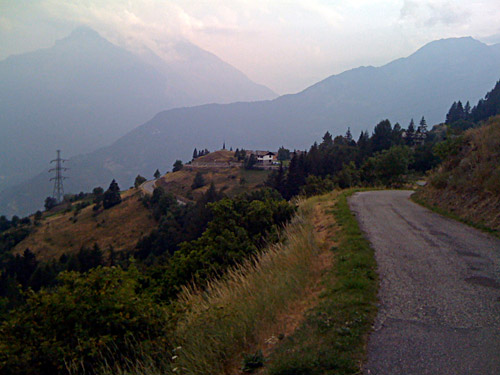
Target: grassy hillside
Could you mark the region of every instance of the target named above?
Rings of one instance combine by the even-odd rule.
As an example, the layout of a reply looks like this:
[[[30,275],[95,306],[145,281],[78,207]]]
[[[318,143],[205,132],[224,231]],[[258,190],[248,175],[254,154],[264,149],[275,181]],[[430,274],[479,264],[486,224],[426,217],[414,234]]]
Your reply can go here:
[[[62,211],[53,215],[48,214],[25,240],[20,242],[14,249],[14,253],[20,254],[27,248],[34,252],[39,260],[57,259],[64,253],[76,253],[83,246],[91,247],[95,242],[104,252],[112,246],[115,251],[133,249],[137,241],[144,235],[149,233],[156,225],[149,212],[142,204],[139,199],[141,195],[137,189],[130,189],[122,194],[122,203],[107,210],[93,211],[93,205],[88,206],[79,211],[74,208],[68,212]]]
[[[187,288],[180,295],[178,311],[182,311],[174,333],[174,354],[167,367],[174,373],[181,369],[183,374],[197,375],[206,374],[230,374],[253,373],[274,375],[297,374],[322,374],[326,373],[347,374],[359,373],[364,356],[366,339],[375,315],[377,281],[373,253],[349,210],[346,199],[350,192],[325,194],[301,202],[298,214],[284,230],[282,243],[271,246],[262,253],[228,272],[224,278],[215,281],[204,291]],[[145,363],[134,367],[130,373],[145,374],[163,373]],[[109,373],[117,373],[110,369]]]
[[[231,197],[246,191],[251,191],[256,189],[262,187],[270,172],[263,170],[246,170],[238,166],[230,166],[229,163],[235,163],[238,161],[234,157],[234,152],[226,150],[219,150],[196,159],[192,165],[186,165],[182,170],[175,172],[166,174],[157,181],[156,186],[160,186],[172,193],[183,201],[193,201],[197,199],[208,190],[209,186],[213,181],[216,189]],[[193,190],[191,186],[198,171],[202,174],[205,182],[204,186]]]
[[[463,135],[449,140],[437,149],[442,155],[444,162],[430,175],[428,185],[417,192],[416,199],[450,213],[467,222],[496,231],[500,231],[500,115],[487,121],[484,126],[466,131]]]
[[[14,254],[22,254],[28,247],[40,260],[57,259],[64,253],[77,253],[82,246],[91,247],[96,244],[105,252],[112,246],[115,251],[132,250],[141,237],[148,234],[158,225],[152,217],[150,211],[139,201],[143,193],[137,189],[130,189],[122,193],[122,203],[107,210],[93,211],[93,204],[80,210],[75,209],[78,202],[73,203],[71,210],[65,210],[60,207],[58,213],[46,213],[44,217],[29,236],[19,243],[14,249]],[[245,170],[235,166],[230,168],[223,167],[219,168],[215,167],[208,168],[188,167],[176,172],[166,174],[156,181],[156,186],[160,186],[180,199],[185,202],[193,202],[209,189],[211,182],[219,190],[232,197],[242,192],[254,190],[262,186],[270,171],[252,170]],[[225,150],[220,150],[196,159],[200,164],[209,163],[220,163],[224,165],[229,161],[235,161],[233,152]],[[205,185],[193,190],[191,186],[197,172],[201,172],[205,181]]]

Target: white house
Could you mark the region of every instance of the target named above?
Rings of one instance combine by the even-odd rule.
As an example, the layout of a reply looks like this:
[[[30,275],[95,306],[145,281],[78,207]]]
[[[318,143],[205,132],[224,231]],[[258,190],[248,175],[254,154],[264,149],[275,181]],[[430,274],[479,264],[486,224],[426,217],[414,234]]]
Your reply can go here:
[[[273,162],[276,158],[275,153],[271,152],[266,152],[265,154],[257,155],[257,161],[264,164],[269,164]]]

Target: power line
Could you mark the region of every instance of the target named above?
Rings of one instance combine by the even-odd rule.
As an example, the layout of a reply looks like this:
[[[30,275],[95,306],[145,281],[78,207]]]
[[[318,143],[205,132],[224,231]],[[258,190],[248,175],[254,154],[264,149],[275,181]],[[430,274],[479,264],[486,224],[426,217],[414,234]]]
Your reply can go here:
[[[68,160],[64,159],[61,159],[60,154],[60,150],[57,150],[57,158],[51,161],[50,163],[56,163],[55,168],[49,169],[49,173],[55,171],[55,177],[51,178],[50,181],[54,181],[53,196],[54,200],[55,198],[59,204],[64,197],[63,180],[69,178],[62,175],[62,172],[69,169],[64,167],[61,164]]]

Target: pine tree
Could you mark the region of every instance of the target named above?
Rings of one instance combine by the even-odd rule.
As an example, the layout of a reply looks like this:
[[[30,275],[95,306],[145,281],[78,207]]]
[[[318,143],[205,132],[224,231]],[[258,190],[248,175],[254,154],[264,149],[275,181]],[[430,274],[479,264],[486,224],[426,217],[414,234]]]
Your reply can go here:
[[[179,171],[183,168],[183,164],[181,160],[176,160],[174,164],[173,163],[173,167],[172,171],[175,172]]]
[[[280,166],[278,170],[274,170],[269,176],[267,182],[266,180],[266,185],[271,187],[275,189],[283,196],[285,195],[285,172],[283,167],[283,163],[280,163]]]
[[[157,179],[161,176],[161,174],[158,169],[157,169],[154,174],[154,178]]]
[[[193,158],[193,160],[197,158],[198,156],[198,152],[196,148],[195,148],[193,152],[192,160]]]
[[[446,116],[446,120],[445,123],[448,124],[449,124],[455,121],[455,116],[457,108],[457,103],[455,102],[453,102]]]
[[[469,119],[471,114],[471,108],[470,103],[471,102],[467,101],[465,106],[464,109],[464,114],[466,119]]]
[[[422,118],[419,124],[418,130],[417,131],[422,134],[427,134],[427,124],[425,119],[423,115]]]
[[[412,146],[414,145],[415,137],[415,132],[416,134],[414,122],[413,118],[412,118],[406,132],[406,144],[410,146]]]
[[[345,140],[347,141],[347,144],[350,144],[353,140],[352,134],[350,130],[350,128],[349,126],[345,136]]]
[[[323,137],[323,141],[320,146],[321,148],[321,145],[324,149],[324,147],[328,147],[332,145],[333,143],[333,139],[331,134],[330,134],[328,130]]]
[[[116,181],[113,179],[107,191],[104,193],[103,200],[102,204],[104,209],[108,209],[120,203],[121,203],[120,189]]]
[[[389,120],[387,119],[380,122],[375,126],[371,140],[373,151],[376,152],[388,149],[392,146],[392,126]]]

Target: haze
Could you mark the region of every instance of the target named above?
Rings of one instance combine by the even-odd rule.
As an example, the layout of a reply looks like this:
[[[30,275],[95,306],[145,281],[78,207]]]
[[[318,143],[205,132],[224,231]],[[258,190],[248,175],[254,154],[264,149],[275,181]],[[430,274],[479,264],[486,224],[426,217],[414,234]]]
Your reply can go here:
[[[421,1],[363,0],[334,2],[317,0],[299,1],[256,1],[234,0],[205,1],[107,0],[66,1],[54,0],[0,0],[0,58],[53,45],[55,41],[69,34],[75,27],[83,24],[89,26],[114,43],[132,50],[146,46],[167,58],[176,59],[175,54],[168,51],[169,44],[181,40],[187,40],[213,53],[242,71],[254,81],[266,85],[279,94],[297,92],[325,77],[361,65],[381,65],[399,57],[408,55],[427,42],[437,39],[469,35],[488,43],[500,42],[500,7],[497,0],[473,1]]]

